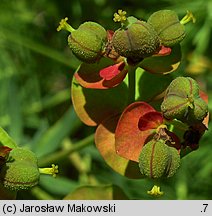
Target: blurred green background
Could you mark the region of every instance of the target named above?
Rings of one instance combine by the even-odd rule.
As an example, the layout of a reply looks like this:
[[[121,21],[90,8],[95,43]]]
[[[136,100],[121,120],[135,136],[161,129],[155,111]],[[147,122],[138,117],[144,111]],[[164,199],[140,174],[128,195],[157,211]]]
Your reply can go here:
[[[192,11],[197,20],[195,24],[189,23],[186,27],[187,35],[182,44],[183,60],[178,74],[193,77],[199,81],[203,89],[209,93],[209,110],[212,111],[212,103],[210,99],[212,95],[212,39],[211,35],[212,25],[212,1],[198,0],[125,0],[121,1],[107,0],[13,0],[0,0],[0,124],[20,146],[27,146],[35,152],[39,158],[40,167],[44,167],[55,163],[59,165],[60,174],[55,179],[49,176],[42,176],[39,185],[31,190],[19,192],[17,199],[61,199],[80,186],[87,185],[106,185],[111,184],[118,185],[130,199],[154,199],[145,193],[153,187],[153,182],[146,180],[132,180],[115,173],[104,161],[96,149],[93,141],[94,127],[89,127],[80,122],[73,109],[70,97],[70,85],[73,74],[79,63],[70,51],[67,45],[67,32],[62,31],[58,33],[56,29],[60,20],[65,17],[69,17],[69,21],[76,29],[82,22],[90,20],[98,22],[108,29],[118,28],[118,24],[112,22],[113,14],[119,9],[126,10],[128,14],[145,20],[153,12],[160,9],[172,9],[176,11],[181,19],[185,15],[187,10]],[[209,129],[201,140],[199,149],[182,159],[182,164],[180,169],[174,177],[162,183],[161,188],[166,194],[159,199],[212,199],[212,134],[210,121]]]

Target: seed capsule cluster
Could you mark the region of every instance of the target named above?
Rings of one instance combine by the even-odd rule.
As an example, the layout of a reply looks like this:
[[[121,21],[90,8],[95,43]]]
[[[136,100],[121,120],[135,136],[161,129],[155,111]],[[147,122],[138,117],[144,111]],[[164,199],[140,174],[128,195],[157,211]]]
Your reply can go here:
[[[122,22],[122,27],[115,31],[112,39],[107,38],[107,32],[100,24],[90,21],[82,24],[76,30],[66,23],[67,18],[63,20],[57,30],[65,29],[71,32],[68,38],[68,43],[74,55],[80,60],[87,63],[96,63],[103,56],[108,44],[112,45],[117,54],[135,61],[133,62],[140,61],[144,58],[151,56],[159,51],[161,46],[166,46],[171,47],[181,42],[185,36],[185,29],[183,24],[181,24],[177,15],[173,10],[161,10],[152,14],[147,21],[141,21],[136,18],[131,16],[126,18],[125,16],[126,12],[120,15],[116,14],[115,21],[119,21]]]
[[[5,163],[5,165],[1,167],[0,178],[0,179],[4,186],[5,187],[11,190],[17,190],[28,189],[34,186],[38,183],[40,175],[37,163],[37,158],[34,153],[29,150],[19,147],[14,149],[10,152],[9,156],[9,160]]]

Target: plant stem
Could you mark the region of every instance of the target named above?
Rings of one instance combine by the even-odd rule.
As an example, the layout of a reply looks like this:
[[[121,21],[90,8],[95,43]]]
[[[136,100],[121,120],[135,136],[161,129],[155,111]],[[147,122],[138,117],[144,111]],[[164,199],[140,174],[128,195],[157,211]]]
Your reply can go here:
[[[66,157],[70,154],[76,151],[78,151],[86,147],[91,144],[94,139],[94,134],[91,134],[91,135],[78,142],[74,144],[74,146],[69,149],[62,150],[58,152],[56,152],[52,154],[47,157],[44,157],[39,160],[39,167],[43,167],[53,163],[57,163],[55,162],[58,161]]]
[[[128,80],[128,86],[129,90],[128,103],[129,104],[133,103],[135,100],[135,89],[136,85],[135,84],[136,80],[135,73],[136,67],[130,66],[129,65]]]

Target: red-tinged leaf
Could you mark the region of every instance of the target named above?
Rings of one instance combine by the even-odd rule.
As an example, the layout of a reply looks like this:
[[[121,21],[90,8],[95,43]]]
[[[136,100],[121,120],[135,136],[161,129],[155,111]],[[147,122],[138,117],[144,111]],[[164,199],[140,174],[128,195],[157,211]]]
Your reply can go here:
[[[158,53],[153,56],[163,56],[170,55],[172,50],[170,47],[161,46],[161,47]]]
[[[181,59],[181,49],[179,44],[172,48],[172,51],[170,55],[161,56],[159,55],[154,55],[150,57],[144,59],[139,65],[142,68],[147,71],[151,73],[158,74],[167,74],[173,72],[179,67]]]
[[[208,104],[208,96],[205,92],[201,91],[199,93],[201,98]],[[205,117],[202,123],[204,124],[206,128],[208,128],[209,118],[209,111],[206,117]]]
[[[75,110],[81,121],[90,126],[95,126],[102,122],[106,118],[115,113],[122,112],[127,103],[128,95],[128,89],[125,83],[123,82],[116,87],[109,89],[93,89],[83,88],[73,76],[71,89],[72,101]]]
[[[140,118],[138,124],[138,126],[141,131],[145,131],[151,129],[155,129],[160,125],[163,123],[163,117],[162,113],[155,111],[147,113],[141,117]]]
[[[115,145],[115,130],[120,116],[119,114],[114,116],[110,117],[101,123],[96,130],[95,139],[96,146],[102,156],[107,164],[115,171],[124,176],[126,176],[130,178],[141,178],[142,176],[139,170],[138,164],[133,161],[128,160],[116,154]]]
[[[119,64],[114,64],[114,61],[111,60],[106,58],[102,58],[99,62],[94,64],[90,64],[82,63],[75,73],[74,75],[80,85],[86,88],[99,89],[106,89],[114,87],[120,84],[124,79],[126,77],[127,71],[128,70],[124,69],[125,63],[123,62],[117,63]]]
[[[117,154],[129,160],[132,160],[138,162],[139,155],[147,139],[154,131],[154,130],[149,129],[151,130],[141,131],[138,126],[139,120],[139,119],[146,114],[155,111],[153,107],[152,107],[148,104],[144,102],[136,102],[132,104],[131,104],[125,109],[120,118],[115,132],[115,142],[116,150]]]
[[[101,77],[105,80],[110,80],[114,78],[116,76],[124,69],[125,65],[125,63],[124,62],[120,62],[120,63],[113,65],[112,65],[101,70],[100,71],[100,77]]]
[[[107,30],[107,37],[108,41],[112,41],[112,38],[114,34],[114,31],[112,30]]]
[[[0,146],[0,166],[2,166],[6,161],[8,157],[9,153],[12,149],[6,146]]]
[[[6,146],[0,146],[0,157],[6,157],[12,149]]]

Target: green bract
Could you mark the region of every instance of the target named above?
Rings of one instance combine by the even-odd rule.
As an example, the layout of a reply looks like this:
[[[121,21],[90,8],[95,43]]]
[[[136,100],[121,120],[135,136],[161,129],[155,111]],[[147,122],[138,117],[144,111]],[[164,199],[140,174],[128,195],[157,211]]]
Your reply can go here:
[[[175,11],[169,10],[159,10],[151,15],[148,20],[147,22],[154,27],[160,38],[162,45],[171,47],[179,43],[184,39],[185,35],[185,27],[180,22],[178,16]]]
[[[161,139],[162,140],[152,140],[150,141],[143,147],[139,157],[139,165],[141,173],[145,176],[156,179],[163,177],[169,177],[173,176],[176,172],[180,165],[180,157],[176,149],[165,144],[165,141]]]
[[[17,190],[28,189],[34,186],[38,183],[40,175],[39,170],[37,164],[37,159],[34,153],[29,150],[22,148],[15,148],[10,152],[8,161],[1,167],[0,178],[1,181],[4,186],[5,187],[11,190]]]
[[[106,43],[106,38],[107,34],[105,29],[100,25],[98,23],[92,22],[85,22],[79,26],[79,28],[71,33],[68,38],[68,43],[74,55],[80,60],[84,62],[91,63],[93,63],[97,61],[101,58],[105,43]]]
[[[142,21],[136,21],[130,25],[125,29],[121,28],[116,31],[115,32],[112,41],[115,51],[122,56],[137,60],[153,55],[159,48],[160,42],[157,34],[153,27],[147,23]]]
[[[206,103],[199,95],[199,87],[196,81],[193,79],[189,77],[178,77],[171,82],[167,89],[166,94],[163,101],[161,105],[161,110],[163,113],[164,117],[168,119],[172,119],[176,118],[177,119],[187,123],[190,124],[203,121],[204,117],[207,115],[208,111],[208,107]]]

